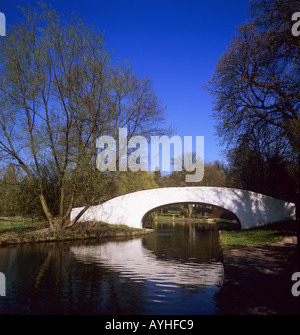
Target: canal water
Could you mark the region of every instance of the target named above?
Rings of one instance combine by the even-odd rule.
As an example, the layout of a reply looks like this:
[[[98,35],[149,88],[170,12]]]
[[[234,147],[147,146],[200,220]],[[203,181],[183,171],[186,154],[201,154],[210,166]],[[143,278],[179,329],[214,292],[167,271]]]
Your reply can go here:
[[[0,248],[0,271],[6,275],[6,297],[0,296],[0,314],[54,314],[151,315],[208,315],[217,313],[215,296],[222,284],[223,276],[223,266],[220,260],[217,231],[215,226],[196,223],[190,224],[160,223],[154,232],[148,235],[132,239],[117,239],[101,241],[90,241],[55,243],[46,243]]]

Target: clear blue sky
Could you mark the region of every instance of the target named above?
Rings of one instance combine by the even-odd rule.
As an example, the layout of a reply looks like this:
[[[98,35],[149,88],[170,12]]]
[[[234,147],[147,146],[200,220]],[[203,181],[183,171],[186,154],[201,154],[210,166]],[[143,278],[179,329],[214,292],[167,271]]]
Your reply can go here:
[[[202,87],[212,75],[218,58],[225,50],[238,26],[247,20],[248,0],[99,0],[44,0],[49,3],[59,12],[67,16],[73,11],[79,14],[89,22],[95,25],[100,31],[105,32],[106,46],[114,51],[113,55],[114,59],[125,59],[130,60],[132,66],[139,76],[148,77],[152,80],[158,97],[167,105],[168,117],[168,123],[172,123],[177,129],[177,134],[181,136],[204,136],[205,145],[204,149],[206,162],[212,162],[218,160],[225,161],[222,152],[223,148],[218,145],[218,139],[215,135],[214,122],[211,116],[212,98]],[[7,26],[18,21],[22,14],[17,7],[36,3],[36,1],[14,0],[1,0],[0,9],[6,16]]]

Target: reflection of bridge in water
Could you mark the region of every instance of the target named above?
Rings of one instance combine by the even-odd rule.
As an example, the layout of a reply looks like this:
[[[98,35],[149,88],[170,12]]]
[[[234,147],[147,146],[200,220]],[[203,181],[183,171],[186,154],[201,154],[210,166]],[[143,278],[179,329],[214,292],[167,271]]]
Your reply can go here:
[[[77,261],[89,264],[94,263],[120,273],[123,278],[127,278],[136,281],[149,281],[154,283],[158,286],[163,286],[170,287],[170,282],[174,285],[219,285],[223,279],[223,266],[221,262],[202,263],[188,262],[183,263],[176,260],[159,260],[152,251],[142,245],[141,238],[122,242],[107,242],[100,245],[76,246],[69,248],[74,255]]]
[[[278,199],[261,194],[244,190],[216,187],[172,187],[147,190],[132,193],[117,197],[97,206],[90,207],[81,217],[79,221],[102,221],[111,224],[124,224],[133,227],[139,228],[143,227],[143,218],[150,212],[159,207],[171,204],[188,203],[204,203],[223,208],[235,214],[239,221],[242,229],[244,229],[295,218],[295,205]],[[71,213],[71,220],[80,212],[83,208],[74,208]]]

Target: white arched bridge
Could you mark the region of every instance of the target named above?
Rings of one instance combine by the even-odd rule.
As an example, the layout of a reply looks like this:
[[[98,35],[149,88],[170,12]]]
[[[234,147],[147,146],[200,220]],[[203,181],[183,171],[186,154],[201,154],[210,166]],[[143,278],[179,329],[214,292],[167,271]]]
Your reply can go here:
[[[295,204],[283,201],[272,197],[257,193],[238,189],[218,187],[172,187],[168,188],[162,188],[140,191],[117,197],[99,205],[90,207],[81,217],[78,221],[101,221],[110,224],[122,224],[133,227],[139,228],[143,228],[143,219],[146,214],[155,209],[165,205],[180,203],[203,203],[220,207],[229,211],[235,214],[239,220],[242,229],[245,229],[291,219],[295,218]],[[84,207],[79,208],[73,208],[71,214],[72,221],[76,216]]]

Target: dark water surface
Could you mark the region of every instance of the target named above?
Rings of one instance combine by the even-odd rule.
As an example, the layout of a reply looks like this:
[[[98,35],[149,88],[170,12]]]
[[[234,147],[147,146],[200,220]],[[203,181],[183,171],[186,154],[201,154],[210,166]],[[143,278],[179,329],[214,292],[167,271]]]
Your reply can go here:
[[[177,315],[216,314],[215,294],[219,291],[223,278],[223,266],[219,256],[218,238],[216,229],[211,226],[198,224],[161,224],[155,232],[139,238],[96,241],[53,243],[45,243],[30,245],[0,248],[0,271],[6,275],[6,297],[0,296],[0,314],[124,314],[128,315],[149,314]]]

